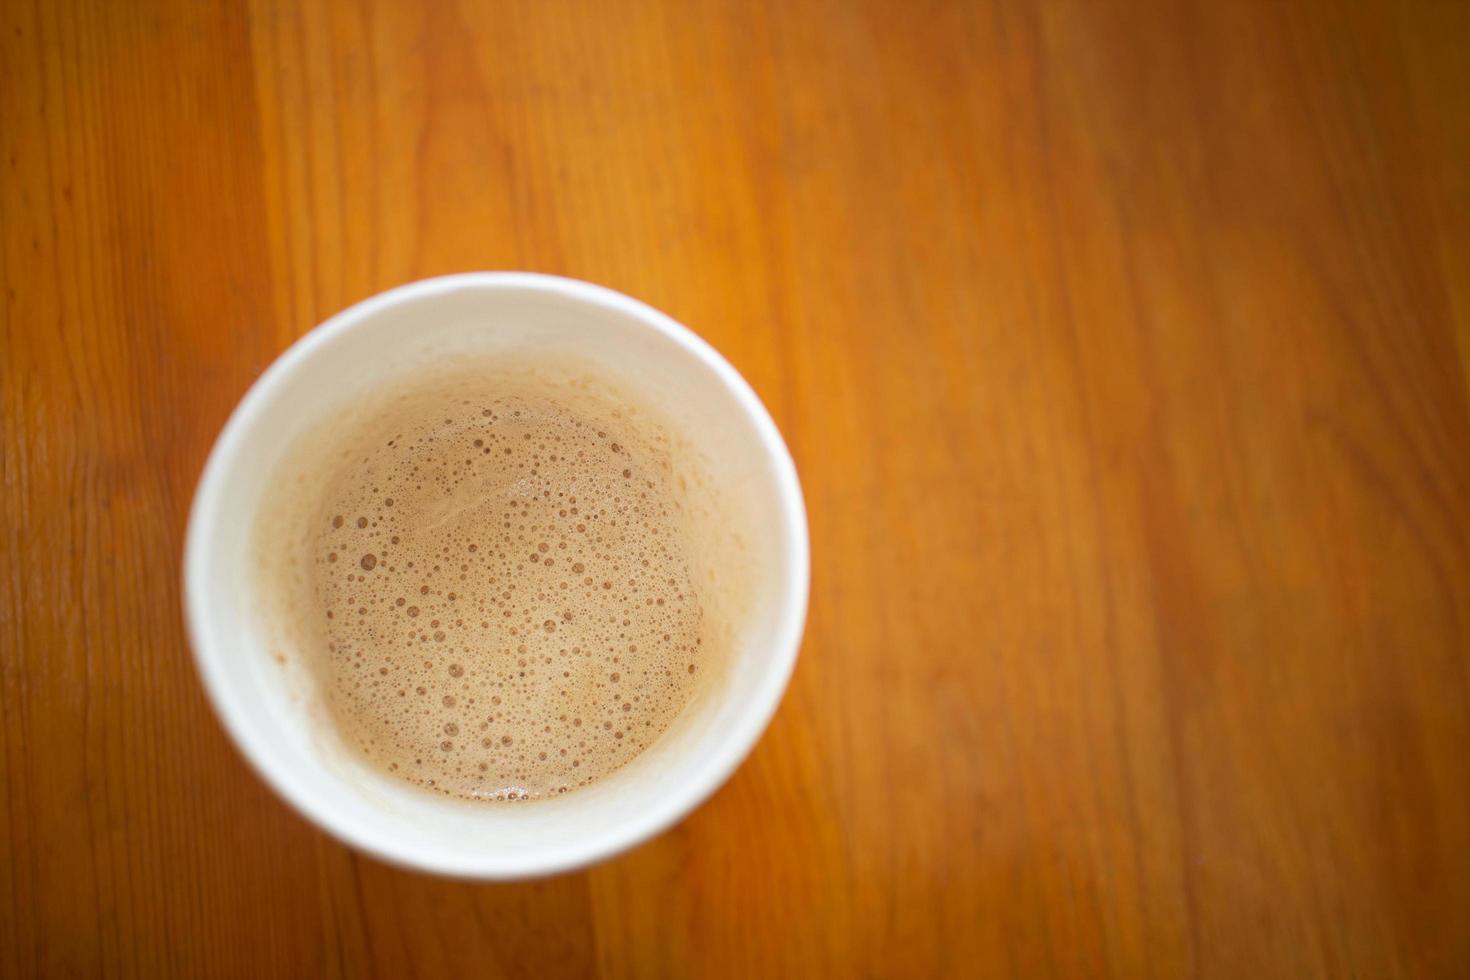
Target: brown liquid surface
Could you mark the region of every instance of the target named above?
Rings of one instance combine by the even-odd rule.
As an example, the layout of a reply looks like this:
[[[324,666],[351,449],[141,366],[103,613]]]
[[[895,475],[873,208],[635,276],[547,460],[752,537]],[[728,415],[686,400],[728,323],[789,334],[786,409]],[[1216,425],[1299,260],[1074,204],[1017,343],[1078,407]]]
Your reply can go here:
[[[572,791],[621,767],[657,739],[688,701],[707,652],[705,621],[681,531],[683,511],[663,429],[584,392],[491,391],[482,384],[441,382],[397,395],[390,407],[355,425],[345,445],[316,465],[327,477],[305,487],[316,503],[304,523],[300,569],[311,597],[296,611],[315,651],[315,669],[340,733],[378,766],[430,790],[473,799],[533,799]]]

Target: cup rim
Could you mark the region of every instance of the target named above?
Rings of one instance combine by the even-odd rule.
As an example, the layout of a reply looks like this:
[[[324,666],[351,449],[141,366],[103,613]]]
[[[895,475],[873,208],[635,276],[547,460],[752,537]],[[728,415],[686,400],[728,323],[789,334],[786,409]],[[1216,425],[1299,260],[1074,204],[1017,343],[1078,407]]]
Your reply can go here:
[[[392,864],[453,877],[505,880],[553,874],[583,867],[621,853],[659,834],[690,813],[723,785],[753,749],[776,711],[793,672],[805,626],[810,584],[810,545],[806,511],[794,461],[766,407],[738,371],[706,341],[664,313],[615,290],[576,279],[540,273],[495,271],[462,273],[418,280],[379,293],[336,313],[293,343],[255,380],[229,416],[207,458],[190,508],[183,558],[184,619],[196,668],[217,717],[246,761],[275,793],[311,822],[344,843]],[[349,820],[305,789],[303,777],[266,747],[256,733],[260,723],[247,712],[242,695],[228,682],[219,659],[219,626],[209,617],[204,580],[211,565],[227,473],[266,408],[321,350],[363,321],[393,308],[460,290],[533,290],[625,314],[693,355],[731,394],[770,457],[781,510],[791,532],[783,557],[792,586],[782,598],[775,638],[750,706],[719,739],[708,765],[690,780],[653,799],[632,819],[561,846],[549,859],[496,851],[458,855],[392,838]]]

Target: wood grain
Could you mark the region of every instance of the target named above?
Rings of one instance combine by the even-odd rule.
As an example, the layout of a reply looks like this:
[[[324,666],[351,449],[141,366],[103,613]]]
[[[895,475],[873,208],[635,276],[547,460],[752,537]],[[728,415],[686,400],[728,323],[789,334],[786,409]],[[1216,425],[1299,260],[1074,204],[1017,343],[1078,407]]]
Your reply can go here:
[[[1470,112],[1470,8],[1461,2],[836,2],[201,4],[3,1],[0,17],[0,402],[4,573],[0,578],[0,974],[7,976],[976,976],[1431,977],[1470,972]],[[380,289],[429,274],[484,268],[536,269],[596,280],[648,300],[703,333],[748,376],[789,438],[809,496],[815,568],[809,631],[793,686],[767,737],[731,783],[681,826],[629,855],[587,872],[514,887],[451,883],[394,870],[342,848],[289,812],[246,770],[202,699],[182,633],[177,583],[185,515],[203,458],[231,406],[272,357],[323,317]]]

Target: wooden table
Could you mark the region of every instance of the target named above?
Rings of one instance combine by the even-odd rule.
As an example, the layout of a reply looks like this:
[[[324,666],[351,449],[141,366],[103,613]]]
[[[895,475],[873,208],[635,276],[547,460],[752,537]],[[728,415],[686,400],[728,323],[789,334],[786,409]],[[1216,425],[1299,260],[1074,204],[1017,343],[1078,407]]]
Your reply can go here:
[[[1470,972],[1470,58],[1470,4],[1378,2],[617,3],[124,3],[5,0],[0,18],[3,568],[0,578],[0,974],[49,976],[1095,977],[1431,977]],[[285,808],[249,771],[210,715],[180,627],[179,558],[186,513],[203,458],[232,405],[275,355],[324,316],[383,288],[432,273],[497,268],[552,270],[644,297],[705,335],[747,375],[784,429],[806,484],[816,571],[803,658],[779,715],[752,758],[715,798],[672,832],[603,867],[528,885],[472,885],[404,873],[344,849]]]

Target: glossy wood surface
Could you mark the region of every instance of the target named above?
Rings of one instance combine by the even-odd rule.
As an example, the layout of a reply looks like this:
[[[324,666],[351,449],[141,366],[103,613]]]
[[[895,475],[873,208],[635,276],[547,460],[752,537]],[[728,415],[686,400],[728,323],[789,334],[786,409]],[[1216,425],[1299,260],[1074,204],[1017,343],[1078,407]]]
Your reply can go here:
[[[859,2],[153,3],[2,0],[0,45],[0,976],[1450,977],[1470,973],[1470,61],[1470,6],[1462,2]],[[766,738],[726,788],[672,832],[599,868],[526,885],[466,885],[394,870],[326,839],[265,790],[227,741],[201,693],[180,626],[179,559],[187,507],[206,452],[234,402],[276,354],[328,314],[384,288],[430,274],[497,267],[560,272],[628,291],[693,326],[744,371],[786,433],[806,486],[815,564],[809,629],[794,683]]]

